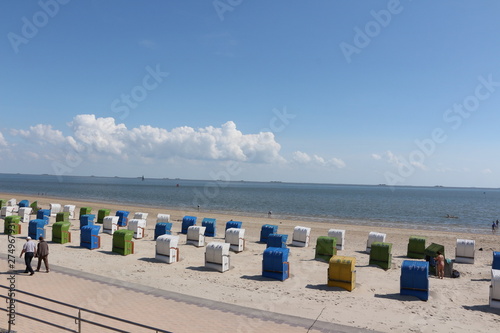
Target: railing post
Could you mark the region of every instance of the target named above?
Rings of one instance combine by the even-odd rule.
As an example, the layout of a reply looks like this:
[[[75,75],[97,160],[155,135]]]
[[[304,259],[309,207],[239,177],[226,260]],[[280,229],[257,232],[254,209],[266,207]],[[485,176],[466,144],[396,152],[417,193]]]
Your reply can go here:
[[[78,333],[81,333],[81,309],[78,309],[78,323],[77,321],[78,327]]]

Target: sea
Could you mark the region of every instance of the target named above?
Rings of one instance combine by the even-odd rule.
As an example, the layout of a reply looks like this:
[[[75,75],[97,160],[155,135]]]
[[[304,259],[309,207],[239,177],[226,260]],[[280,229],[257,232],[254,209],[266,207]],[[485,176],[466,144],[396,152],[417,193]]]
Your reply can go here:
[[[468,188],[367,185],[318,184],[302,183],[238,181],[172,179],[167,178],[71,176],[10,174],[0,174],[0,192],[15,193],[19,202],[23,195],[57,197],[103,203],[123,204],[125,210],[127,203],[144,207],[164,208],[166,213],[171,209],[188,211],[199,210],[199,216],[210,217],[210,213],[221,213],[239,215],[243,214],[252,217],[267,217],[270,211],[272,219],[304,220],[326,223],[341,223],[362,225],[477,233],[491,233],[491,222],[500,219],[500,188]]]

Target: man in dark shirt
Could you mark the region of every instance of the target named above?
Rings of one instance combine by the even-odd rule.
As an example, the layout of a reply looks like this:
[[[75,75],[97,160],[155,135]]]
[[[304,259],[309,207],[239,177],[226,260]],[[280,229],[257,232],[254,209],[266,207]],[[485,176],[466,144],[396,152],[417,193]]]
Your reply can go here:
[[[48,257],[49,253],[48,243],[46,242],[42,236],[40,236],[36,254],[35,256],[38,257],[38,263],[36,271],[39,272],[40,270],[42,261],[43,261],[46,269],[47,274],[49,271]]]

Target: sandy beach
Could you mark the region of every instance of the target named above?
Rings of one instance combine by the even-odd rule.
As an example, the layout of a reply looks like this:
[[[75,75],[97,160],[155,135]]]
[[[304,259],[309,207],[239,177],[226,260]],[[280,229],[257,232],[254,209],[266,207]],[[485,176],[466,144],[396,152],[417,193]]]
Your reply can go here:
[[[363,225],[324,223],[286,220],[264,216],[254,217],[206,213],[202,211],[179,211],[148,207],[79,201],[42,196],[24,196],[8,193],[0,193],[0,198],[37,201],[40,208],[49,208],[50,203],[76,205],[76,217],[80,207],[92,207],[92,213],[97,215],[99,209],[110,209],[112,216],[118,210],[148,213],[146,237],[134,240],[136,253],[123,257],[111,252],[112,236],[108,234],[100,234],[101,248],[93,250],[79,247],[80,241],[79,220],[72,220],[72,242],[65,244],[52,243],[52,224],[56,221],[54,216],[46,228],[46,238],[49,242],[50,249],[49,262],[53,264],[99,275],[193,296],[275,312],[385,332],[490,332],[498,330],[500,322],[500,310],[488,307],[488,299],[491,271],[492,251],[500,251],[500,234],[469,234],[424,230],[372,227]],[[444,245],[447,259],[455,259],[455,245],[458,238],[475,240],[476,246],[475,264],[454,264],[454,268],[460,272],[460,277],[455,279],[430,277],[430,296],[428,301],[422,301],[414,297],[399,295],[401,266],[406,257],[408,238],[413,235],[427,237],[427,244],[436,243]],[[246,248],[242,253],[231,253],[231,270],[221,273],[204,268],[204,248],[186,244],[186,235],[180,234],[182,218],[186,215],[197,216],[199,223],[206,217],[217,219],[217,237],[206,237],[207,241],[224,241],[224,225],[230,220],[241,221],[245,230]],[[311,227],[310,247],[290,247],[290,278],[282,282],[263,278],[261,268],[262,254],[266,246],[258,242],[263,224],[274,224],[279,226],[278,233],[288,234],[289,243],[296,225]],[[330,228],[345,229],[345,248],[337,254],[356,258],[356,288],[351,292],[327,286],[327,263],[314,259],[317,236],[326,236]],[[158,213],[169,214],[173,223],[172,234],[180,236],[180,261],[169,265],[155,260],[154,227]],[[386,271],[375,266],[368,265],[369,256],[365,251],[367,238],[370,231],[387,233],[386,242],[392,243],[392,267]],[[0,253],[6,253],[7,238],[4,234],[0,239]],[[27,236],[29,224],[25,223],[19,238]]]

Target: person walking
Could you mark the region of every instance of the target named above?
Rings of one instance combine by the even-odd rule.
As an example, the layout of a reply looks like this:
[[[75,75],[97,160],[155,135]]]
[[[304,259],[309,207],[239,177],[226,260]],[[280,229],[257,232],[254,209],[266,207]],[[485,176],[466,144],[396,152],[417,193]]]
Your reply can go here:
[[[39,241],[36,252],[35,257],[38,257],[38,262],[36,272],[40,271],[42,261],[43,261],[45,266],[47,274],[49,271],[49,266],[48,261],[49,249],[48,244],[44,239],[42,236],[39,236]]]
[[[26,268],[24,272],[25,273],[30,273],[30,276],[34,275],[35,272],[31,266],[31,263],[35,253],[36,248],[36,244],[29,236],[26,238],[26,242],[23,246],[22,253],[21,251],[20,257],[21,259],[23,254],[25,254],[25,260]]]

